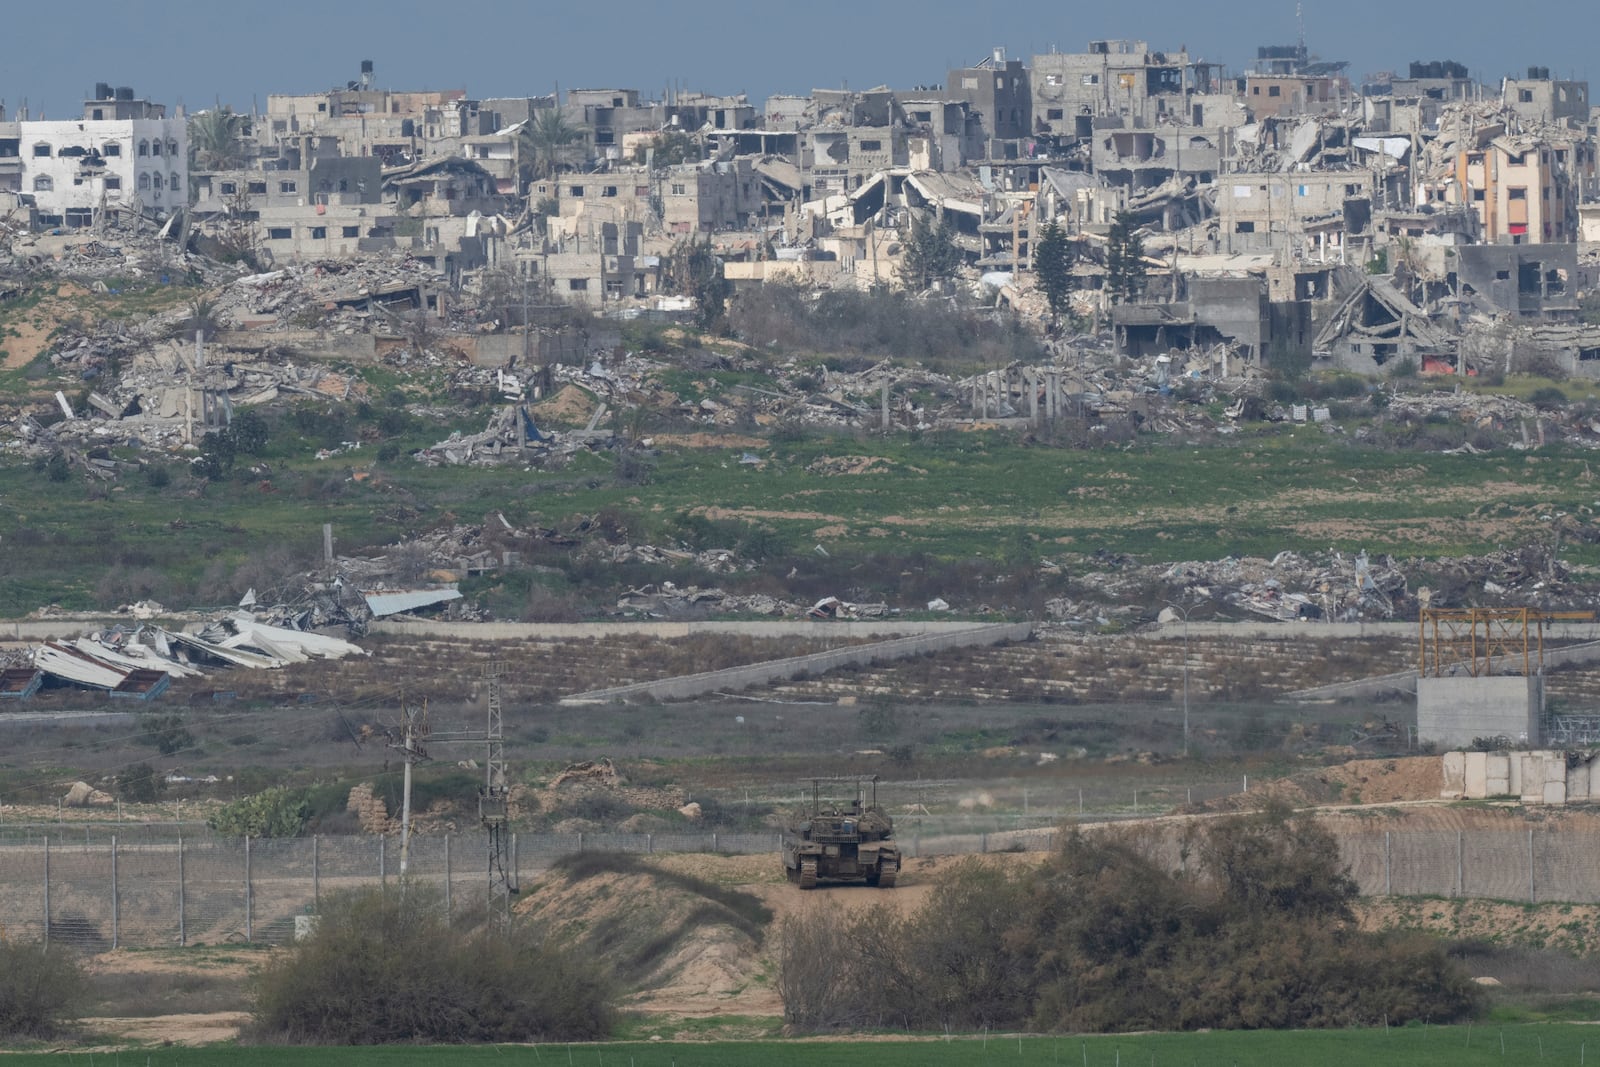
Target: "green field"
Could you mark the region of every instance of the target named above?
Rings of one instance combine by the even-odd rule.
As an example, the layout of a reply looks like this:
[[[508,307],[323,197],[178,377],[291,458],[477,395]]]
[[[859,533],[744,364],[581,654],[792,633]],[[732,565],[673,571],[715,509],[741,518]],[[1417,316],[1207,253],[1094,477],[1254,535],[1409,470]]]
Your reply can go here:
[[[539,1064],[605,1067],[787,1067],[791,1065],[861,1065],[865,1067],[913,1067],[980,1063],[1104,1067],[1143,1067],[1147,1065],[1254,1067],[1351,1067],[1369,1064],[1403,1064],[1412,1067],[1465,1067],[1542,1062],[1581,1065],[1587,1062],[1587,1043],[1595,1043],[1600,1058],[1600,1034],[1592,1026],[1569,1024],[1526,1024],[1510,1026],[1466,1026],[1295,1032],[1227,1032],[1076,1037],[963,1036],[955,1039],[831,1041],[826,1040],[704,1043],[632,1043],[480,1047],[272,1048],[217,1046],[194,1049],[156,1048],[120,1052],[20,1054],[6,1057],[7,1064],[65,1063],[128,1067],[193,1067],[210,1064],[280,1067],[347,1065],[354,1067],[404,1067],[437,1064]]]
[[[46,472],[18,464],[0,466],[0,615],[19,615],[51,601],[79,609],[138,598],[140,576],[159,586],[142,593],[180,604],[226,602],[216,591],[241,563],[278,554],[277,577],[316,562],[323,522],[333,522],[340,551],[355,553],[442,525],[479,522],[497,510],[517,525],[569,528],[581,516],[613,515],[630,542],[740,548],[747,555],[770,560],[824,546],[833,558],[883,556],[1002,562],[1022,555],[1063,560],[1104,550],[1159,561],[1336,549],[1419,557],[1473,554],[1550,539],[1561,524],[1564,559],[1600,564],[1600,534],[1591,521],[1600,501],[1589,452],[1561,447],[1469,455],[1372,447],[1311,428],[1266,428],[1197,448],[1172,439],[1143,439],[1129,447],[1082,450],[1030,444],[1005,434],[952,432],[882,439],[844,435],[778,439],[754,451],[768,462],[762,469],[738,463],[743,448],[663,450],[646,480],[626,482],[613,476],[614,453],[581,454],[563,470],[424,468],[404,456],[378,464],[375,445],[322,462],[305,458],[311,443],[280,426],[259,475],[240,470],[227,481],[202,486],[177,462],[161,487],[134,473],[112,487],[49,481]],[[820,473],[839,457],[876,457],[878,473]],[[410,427],[411,448],[442,436],[444,427]]]

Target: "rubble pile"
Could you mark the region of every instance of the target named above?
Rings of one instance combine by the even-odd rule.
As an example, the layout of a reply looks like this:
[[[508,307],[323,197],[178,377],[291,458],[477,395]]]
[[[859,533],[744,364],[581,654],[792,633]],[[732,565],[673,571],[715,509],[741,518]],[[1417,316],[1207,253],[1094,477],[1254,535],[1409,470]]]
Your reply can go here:
[[[620,616],[632,618],[669,618],[695,614],[736,614],[775,617],[794,617],[806,613],[805,605],[762,594],[746,595],[733,595],[719,588],[680,587],[669,581],[628,590],[617,599],[616,608]]]
[[[371,253],[358,258],[317,261],[239,277],[212,297],[219,319],[235,328],[271,331],[313,327],[337,333],[367,332],[380,325],[391,331],[402,322],[402,313],[427,307],[427,294],[447,286],[447,279],[430,265],[401,253]],[[470,327],[471,318],[461,313],[452,321],[447,303],[444,320],[435,323],[439,331],[453,326]]]
[[[165,284],[175,279],[198,280],[205,284],[217,284],[237,275],[241,270],[179,247],[172,234],[150,227],[109,226],[96,233],[49,233],[27,234],[18,230],[11,242],[11,262],[15,268],[36,276],[100,282],[99,291],[106,291],[104,282],[122,279],[151,279]]]
[[[478,434],[465,435],[456,431],[443,441],[414,453],[414,458],[427,466],[498,466],[508,464],[547,464],[551,458],[566,458],[582,450],[597,450],[609,447],[616,441],[612,430],[551,431],[538,429],[525,405],[514,405],[496,410],[490,417],[486,429]]]
[[[44,682],[103,691],[112,697],[149,701],[163,694],[174,679],[202,677],[226,669],[274,669],[314,659],[335,659],[367,654],[360,646],[336,637],[276,625],[242,608],[176,631],[153,623],[127,629],[119,625],[71,640],[51,640],[34,647],[22,661],[5,669],[5,695],[28,697]]]
[[[1146,613],[1152,604],[1170,604],[1158,616],[1163,623],[1181,620],[1185,611],[1207,608],[1207,617],[1262,618],[1278,621],[1378,621],[1413,616],[1419,607],[1456,607],[1482,605],[1586,608],[1600,606],[1600,597],[1574,581],[1570,569],[1546,548],[1535,546],[1480,556],[1406,560],[1384,555],[1282,552],[1272,558],[1242,557],[1163,564],[1140,564],[1129,557],[1111,554],[1096,557],[1089,570],[1073,575],[1074,596],[1055,598],[1046,604],[1046,615],[1058,622],[1101,625]]]

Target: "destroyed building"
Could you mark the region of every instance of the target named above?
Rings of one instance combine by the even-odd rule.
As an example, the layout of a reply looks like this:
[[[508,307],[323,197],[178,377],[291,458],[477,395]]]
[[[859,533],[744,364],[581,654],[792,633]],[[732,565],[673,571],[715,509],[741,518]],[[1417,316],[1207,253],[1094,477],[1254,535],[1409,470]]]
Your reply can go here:
[[[165,106],[135,97],[134,89],[99,83],[77,119],[0,121],[0,189],[8,188],[27,197],[36,213],[35,225],[44,228],[92,226],[107,214],[144,214],[163,219],[187,203],[189,157],[188,122],[181,112],[170,117]]]

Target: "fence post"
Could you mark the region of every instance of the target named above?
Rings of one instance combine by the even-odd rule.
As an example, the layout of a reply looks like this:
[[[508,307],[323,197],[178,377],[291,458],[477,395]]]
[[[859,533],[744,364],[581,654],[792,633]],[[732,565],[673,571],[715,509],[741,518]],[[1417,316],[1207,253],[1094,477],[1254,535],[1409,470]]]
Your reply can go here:
[[[648,832],[646,834],[646,850],[647,854],[653,853],[653,834]]]
[[[577,834],[577,851],[581,853],[584,849],[583,838],[583,832],[579,831]]]
[[[313,835],[313,854],[312,861],[314,909],[320,912],[320,834]]]
[[[447,923],[452,913],[451,882],[452,878],[451,867],[451,834],[447,831],[444,837],[444,897]]]
[[[1391,832],[1385,830],[1384,837],[1385,844],[1384,855],[1384,873],[1385,895],[1392,896],[1392,859]]]
[[[1531,828],[1528,832],[1529,898],[1530,903],[1536,903],[1536,891],[1534,857],[1534,832]]]
[[[510,836],[510,853],[511,879],[512,885],[520,887],[520,873],[518,865],[518,836],[514,831]]]
[[[253,893],[251,839],[247,834],[244,839],[245,914],[245,930],[247,943],[253,943]]]
[[[180,947],[186,947],[185,898],[184,842],[180,833],[177,842],[178,908],[178,927]]]
[[[711,835],[711,849],[712,853],[716,853],[719,851],[718,842],[718,834],[714,830]]]
[[[1457,866],[1457,897],[1464,897],[1464,831],[1458,831]]]
[[[111,891],[112,949],[119,948],[119,899],[118,876],[118,856],[117,835],[111,834]]]
[[[380,834],[379,841],[379,863],[380,889],[386,889],[386,838]]]
[[[987,853],[987,833],[985,832],[980,834],[980,852]]]

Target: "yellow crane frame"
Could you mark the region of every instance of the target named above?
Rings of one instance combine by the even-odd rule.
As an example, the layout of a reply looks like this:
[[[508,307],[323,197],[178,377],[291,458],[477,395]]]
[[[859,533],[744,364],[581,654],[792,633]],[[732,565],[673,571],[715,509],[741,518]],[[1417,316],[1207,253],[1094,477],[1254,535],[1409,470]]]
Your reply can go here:
[[[1480,608],[1444,609],[1422,608],[1419,614],[1418,674],[1422,677],[1443,677],[1463,669],[1471,677],[1486,677],[1496,674],[1496,659],[1500,660],[1498,673],[1530,675],[1543,666],[1543,624],[1555,621],[1594,621],[1594,611],[1546,611],[1528,608]],[[1520,660],[1521,672],[1514,669]]]

